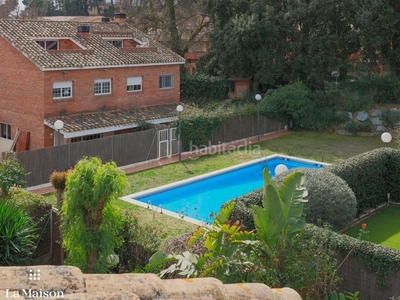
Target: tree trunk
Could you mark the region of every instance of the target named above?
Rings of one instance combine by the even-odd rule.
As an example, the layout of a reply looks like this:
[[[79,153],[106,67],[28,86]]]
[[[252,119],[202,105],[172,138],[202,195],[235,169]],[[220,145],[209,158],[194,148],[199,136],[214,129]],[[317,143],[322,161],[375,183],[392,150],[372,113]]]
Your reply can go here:
[[[170,44],[171,42],[171,50],[172,50],[180,55],[183,55],[182,50],[180,46],[180,40],[178,31],[176,23],[175,9],[174,0],[166,0],[167,16],[167,27],[170,34],[171,39]]]

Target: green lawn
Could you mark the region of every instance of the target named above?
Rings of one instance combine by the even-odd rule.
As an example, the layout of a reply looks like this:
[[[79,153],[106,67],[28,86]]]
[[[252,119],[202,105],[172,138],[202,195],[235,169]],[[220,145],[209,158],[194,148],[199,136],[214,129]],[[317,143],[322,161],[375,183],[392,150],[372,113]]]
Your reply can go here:
[[[379,137],[359,137],[310,132],[295,132],[295,133],[242,148],[236,151],[228,151],[222,154],[216,154],[203,156],[196,159],[191,159],[180,162],[138,172],[127,175],[128,184],[124,194],[127,195],[209,172],[245,162],[273,154],[284,154],[304,158],[333,163],[337,163],[352,156],[384,146]],[[128,210],[139,216],[146,222],[157,224],[166,228],[171,234],[176,233],[190,229],[194,229],[195,226],[181,220],[177,220],[166,216],[158,214],[154,215],[152,211],[133,205],[119,199],[115,205],[124,210]],[[47,195],[52,201],[56,201],[53,195]]]
[[[374,243],[400,250],[400,206],[392,205],[385,208],[381,211],[361,223],[367,223],[368,236],[363,239]],[[358,237],[359,231],[361,227],[361,224],[358,224],[344,233],[354,237]]]

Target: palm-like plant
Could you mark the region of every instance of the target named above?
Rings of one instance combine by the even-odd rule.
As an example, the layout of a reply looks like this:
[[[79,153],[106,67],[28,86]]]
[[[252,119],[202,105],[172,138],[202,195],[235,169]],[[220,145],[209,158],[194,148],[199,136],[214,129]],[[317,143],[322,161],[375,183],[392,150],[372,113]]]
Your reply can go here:
[[[287,239],[293,234],[304,227],[306,218],[304,204],[306,201],[307,191],[304,186],[304,177],[302,173],[298,171],[293,173],[286,178],[279,187],[271,180],[268,170],[264,168],[264,188],[263,207],[257,206],[252,207],[254,214],[254,223],[259,237],[268,251],[278,250],[279,255],[278,264],[279,269],[281,269],[284,257],[283,256],[286,245]]]
[[[0,265],[19,265],[24,263],[31,258],[34,250],[36,237],[35,233],[36,229],[34,224],[29,216],[20,208],[11,202],[7,201],[0,201]]]
[[[225,204],[216,217],[212,226],[202,226],[197,228],[188,241],[188,250],[199,241],[204,239],[204,252],[200,255],[193,254],[187,251],[182,254],[166,254],[159,252],[155,253],[150,259],[150,264],[154,265],[175,262],[161,272],[161,276],[172,273],[176,273],[180,276],[192,277],[216,275],[220,279],[230,272],[229,269],[238,270],[242,275],[247,276],[255,266],[247,255],[257,254],[259,262],[266,263],[266,269],[271,261],[275,261],[274,256],[278,255],[277,266],[281,272],[284,259],[284,252],[287,238],[305,225],[305,216],[303,204],[307,195],[304,185],[304,178],[302,172],[296,172],[288,176],[278,188],[270,179],[269,172],[265,168],[264,173],[264,192],[263,207],[255,206],[253,207],[256,232],[250,232],[242,230],[240,224],[230,222],[229,217],[237,202],[232,201]],[[264,258],[269,258],[266,262]]]

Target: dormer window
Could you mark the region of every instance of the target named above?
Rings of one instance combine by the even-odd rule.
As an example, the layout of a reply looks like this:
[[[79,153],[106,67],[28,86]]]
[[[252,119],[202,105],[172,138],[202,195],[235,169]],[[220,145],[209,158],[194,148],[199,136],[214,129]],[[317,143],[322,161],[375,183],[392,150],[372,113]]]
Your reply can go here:
[[[123,46],[123,41],[121,40],[109,40],[110,43],[114,46],[118,48],[122,48]]]
[[[37,40],[36,42],[46,50],[58,50],[59,48],[59,44],[58,40]]]

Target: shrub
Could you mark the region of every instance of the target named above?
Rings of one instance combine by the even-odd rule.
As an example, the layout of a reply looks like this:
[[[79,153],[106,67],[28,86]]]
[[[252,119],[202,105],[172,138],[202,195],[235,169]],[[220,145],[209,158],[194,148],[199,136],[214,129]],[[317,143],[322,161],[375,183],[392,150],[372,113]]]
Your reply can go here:
[[[357,200],[357,213],[360,214],[367,209],[376,207],[387,200],[388,192],[390,195],[391,199],[400,200],[400,176],[397,175],[400,173],[400,150],[386,147],[370,151],[350,158],[336,165],[326,167],[329,171],[337,175],[345,181],[353,191]]]
[[[383,111],[380,117],[380,118],[382,121],[384,126],[392,128],[398,123],[400,122],[400,112],[399,110],[395,110],[387,109]]]
[[[25,212],[34,214],[35,211],[46,210],[51,209],[52,205],[50,201],[46,198],[44,196],[33,193],[27,191],[22,188],[11,188],[7,199],[14,203],[19,207],[23,209]]]
[[[34,233],[36,229],[34,224],[30,217],[24,212],[22,208],[18,207],[12,202],[7,200],[8,201],[0,201],[0,265],[20,265],[25,263],[31,259],[35,246],[35,241],[36,237]]]
[[[308,192],[308,200],[306,216],[307,222],[317,225],[329,224],[335,230],[339,230],[350,224],[353,221],[356,214],[357,205],[356,198],[353,192],[343,179],[324,169],[312,169],[300,168],[301,172],[305,175],[305,185]],[[294,169],[281,173],[274,177],[274,181],[278,184],[281,184],[282,180],[289,174],[299,169]]]
[[[372,127],[373,127],[371,122],[369,121],[363,121],[358,124],[358,127],[359,131],[367,132],[371,132],[372,131]]]
[[[231,82],[226,79],[220,77],[216,77],[210,76],[200,73],[196,73],[193,75],[189,75],[183,74],[181,77],[181,99],[189,100],[202,103],[201,102],[213,100],[223,100],[227,99],[229,90],[231,86]]]
[[[134,270],[142,270],[145,266],[153,254],[158,250],[163,240],[167,237],[169,233],[153,226],[141,223],[136,215],[129,214],[128,212],[125,212],[123,220],[123,226],[119,234],[122,237],[123,241],[122,245],[116,249],[115,253],[119,256],[119,263],[115,269],[118,273],[125,272],[131,272]]]
[[[345,130],[352,134],[352,135],[356,135],[357,131],[358,131],[358,127],[357,123],[353,121],[350,121],[345,124]]]
[[[20,165],[15,153],[10,152],[0,159],[0,190],[2,199],[6,198],[11,187],[16,186],[24,186],[26,183],[24,179],[26,175],[28,175],[25,171]]]
[[[314,106],[311,100],[311,91],[301,82],[299,81],[292,84],[283,86],[275,90],[270,90],[265,97],[266,101],[262,101],[261,112],[271,118],[283,122],[287,122],[293,119],[295,127],[299,127],[303,118],[311,111],[313,111]]]
[[[309,194],[306,206],[306,221],[318,225],[327,223],[336,230],[342,229],[347,225],[352,222],[356,214],[357,201],[354,194],[346,182],[339,177],[323,169],[309,169],[301,168],[301,172],[305,175],[305,186]],[[253,216],[251,208],[252,205],[261,205],[264,190],[260,189],[232,200],[238,203],[230,218],[233,221],[241,221],[243,229],[250,230],[254,229],[254,225]],[[280,184],[287,175],[298,169],[294,169],[280,174],[274,177],[273,181]]]
[[[236,202],[236,205],[230,216],[230,220],[235,222],[238,221],[241,223],[241,227],[245,230],[255,230],[253,211],[251,207],[254,205],[262,206],[263,196],[263,190],[262,188],[249,193],[231,200]]]

